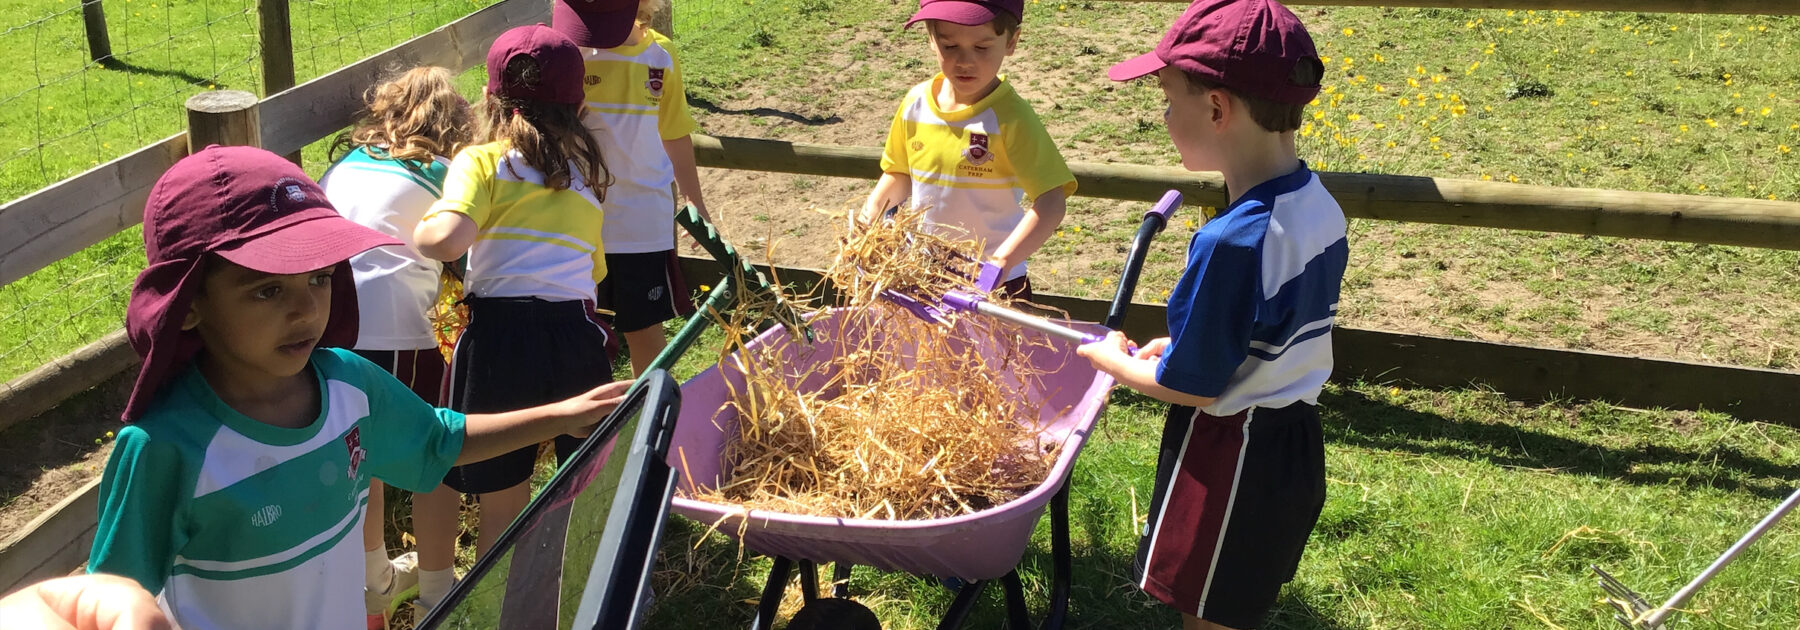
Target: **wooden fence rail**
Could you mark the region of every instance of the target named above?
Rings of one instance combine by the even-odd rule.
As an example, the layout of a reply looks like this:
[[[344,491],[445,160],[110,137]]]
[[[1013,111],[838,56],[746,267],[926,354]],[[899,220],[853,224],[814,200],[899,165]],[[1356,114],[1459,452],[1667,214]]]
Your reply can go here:
[[[1800,3],[1792,0],[1291,0],[1283,4],[1298,5],[1477,9],[1612,11],[1650,13],[1740,14],[1749,15],[1800,15]],[[1186,4],[1192,0],[1126,0],[1144,2],[1161,2]]]
[[[1320,177],[1349,217],[1783,249],[1800,249],[1800,203],[1778,201],[1558,187],[1398,175],[1322,173]],[[879,178],[879,148],[808,144],[764,139],[697,136],[695,142],[698,164],[708,167],[871,179]],[[1078,196],[1154,202],[1168,189],[1180,190],[1190,205],[1223,206],[1227,200],[1223,178],[1217,173],[1193,173],[1174,168],[1119,164],[1070,163],[1079,183]]]
[[[1723,411],[1743,420],[1759,420],[1800,427],[1800,372],[1761,369],[1637,357],[1606,353],[1513,345],[1475,340],[1339,327],[1334,330],[1335,379],[1359,379],[1434,387],[1488,386],[1516,400],[1597,400],[1633,407]],[[1133,303],[1122,329],[1138,342],[1167,334],[1165,304]],[[1103,322],[1110,305],[1107,301],[1039,293],[1034,301],[1066,312],[1074,320]],[[758,266],[789,287],[808,288],[822,282],[822,273],[816,269]],[[716,284],[724,271],[710,259],[682,258],[682,271],[691,284]]]

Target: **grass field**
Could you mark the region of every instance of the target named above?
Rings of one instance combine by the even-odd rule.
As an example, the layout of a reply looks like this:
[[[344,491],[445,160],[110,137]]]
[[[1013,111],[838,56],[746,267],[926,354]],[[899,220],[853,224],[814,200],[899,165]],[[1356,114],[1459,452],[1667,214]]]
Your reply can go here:
[[[1302,567],[1270,625],[1281,628],[1603,628],[1612,625],[1585,565],[1597,562],[1651,596],[1671,593],[1773,506],[1800,477],[1800,431],[1704,413],[1629,410],[1569,401],[1523,406],[1493,392],[1419,390],[1378,383],[1337,383],[1324,396],[1331,495]],[[1540,12],[1300,8],[1334,73],[1301,138],[1302,154],[1317,168],[1799,201],[1800,21],[1779,18]],[[1791,369],[1800,364],[1800,253],[1362,221],[1352,224],[1352,258],[1341,315],[1348,325]],[[920,33],[897,29],[912,4],[904,0],[676,0],[676,35],[701,123],[709,133],[876,146],[900,93],[934,71]],[[140,0],[106,5],[114,25],[162,12],[169,26],[131,31],[134,43],[185,34],[122,56],[138,70],[87,70],[74,91],[31,93],[13,100],[49,99],[0,123],[0,199],[34,190],[30,170],[54,179],[180,129],[179,100],[199,87],[176,72],[236,88],[255,86],[254,64],[231,65],[249,52],[244,4],[210,0],[166,5]],[[1105,66],[1148,48],[1180,7],[1172,3],[1032,2],[1020,54],[1008,62],[1009,76],[1042,116],[1070,160],[1173,164],[1154,86],[1103,82]],[[1173,628],[1175,616],[1134,589],[1125,577],[1148,496],[1162,406],[1120,391],[1074,473],[1075,628]],[[119,325],[125,288],[144,261],[135,228],[0,292],[0,378],[9,378]],[[831,242],[816,209],[840,210],[867,191],[868,182],[707,171],[703,176],[715,215],[738,244],[772,244],[772,260],[816,266]],[[680,519],[663,549],[652,628],[745,625],[768,564]],[[1708,588],[1676,628],[1800,628],[1800,528],[1779,527]],[[1059,235],[1034,261],[1040,291],[1109,295],[1121,244],[1135,228],[1139,205],[1079,199]],[[295,4],[296,15],[339,37],[332,24],[383,24],[352,48],[311,48],[313,74],[466,12],[469,4],[347,1]],[[861,570],[850,586],[892,628],[931,628],[951,597],[933,581]],[[78,30],[7,30],[0,42],[31,55],[37,76],[73,72],[84,59]],[[1182,236],[1199,218],[1189,213],[1154,250],[1140,296],[1158,298],[1180,270]],[[16,157],[41,142],[38,120],[62,120],[80,129],[125,107],[130,114],[76,134],[41,157]],[[1041,613],[1047,586],[1047,529],[1041,528],[1022,569],[1034,611]],[[0,0],[6,15],[50,14],[76,5]],[[0,76],[0,99],[45,81],[10,72]],[[970,627],[996,627],[1002,607],[996,588]],[[103,95],[141,79],[164,97]],[[684,374],[705,364],[712,337],[683,362]],[[322,172],[324,153],[317,145],[306,152],[308,172]]]

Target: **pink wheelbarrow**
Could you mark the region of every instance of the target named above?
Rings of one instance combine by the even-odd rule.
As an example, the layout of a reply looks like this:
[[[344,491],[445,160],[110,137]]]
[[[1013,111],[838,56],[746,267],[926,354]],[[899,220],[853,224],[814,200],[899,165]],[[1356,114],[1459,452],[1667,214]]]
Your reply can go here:
[[[1005,587],[1009,627],[1020,630],[1031,627],[1016,566],[1025,553],[1033,528],[1048,506],[1052,513],[1052,573],[1049,609],[1043,628],[1060,628],[1066,615],[1071,568],[1067,506],[1067,480],[1115,381],[1075,354],[1076,345],[1035,330],[1021,330],[1021,350],[1042,379],[1028,386],[1041,405],[1040,417],[1014,419],[1041,428],[1040,443],[1061,446],[1045,480],[1020,497],[977,513],[924,520],[888,520],[821,517],[742,509],[693,499],[698,492],[719,486],[730,474],[725,448],[737,433],[738,414],[726,404],[733,391],[745,391],[743,373],[727,365],[715,365],[682,385],[682,409],[668,453],[668,463],[681,472],[678,496],[672,501],[672,511],[736,537],[747,549],[774,559],[752,629],[770,629],[792,571],[797,563],[805,604],[848,602],[846,583],[852,565],[966,581],[938,628],[960,628],[988,581],[999,579]],[[772,350],[776,365],[814,366],[857,344],[865,338],[880,335],[879,326],[838,326],[833,320],[848,315],[842,309],[824,312],[813,321],[814,343],[795,342],[777,327],[750,341],[750,346]],[[1131,251],[1106,325],[1067,322],[1077,333],[1100,334],[1121,324],[1150,239],[1164,225],[1181,198],[1173,191],[1146,216]],[[817,564],[834,562],[834,597],[821,600],[817,586]],[[827,376],[816,373],[797,388],[816,391]]]

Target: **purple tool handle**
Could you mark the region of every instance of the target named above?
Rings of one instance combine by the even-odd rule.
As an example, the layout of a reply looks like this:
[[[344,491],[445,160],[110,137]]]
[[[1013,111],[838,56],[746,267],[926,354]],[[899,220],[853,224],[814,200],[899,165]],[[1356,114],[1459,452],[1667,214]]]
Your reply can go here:
[[[1162,197],[1144,216],[1148,217],[1154,215],[1159,216],[1165,223],[1170,220],[1183,201],[1183,195],[1175,190],[1168,190]]]

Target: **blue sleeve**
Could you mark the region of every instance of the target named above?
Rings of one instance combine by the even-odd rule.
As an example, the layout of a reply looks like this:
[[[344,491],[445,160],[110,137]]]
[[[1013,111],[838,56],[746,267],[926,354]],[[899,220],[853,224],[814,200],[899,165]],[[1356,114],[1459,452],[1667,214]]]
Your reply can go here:
[[[437,487],[461,453],[464,436],[464,414],[432,406],[394,377],[367,360],[347,350],[331,349],[349,370],[357,371],[358,385],[369,398],[369,416],[361,421],[363,446],[368,452],[366,463],[372,476],[397,487],[414,492],[428,492]]]
[[[178,448],[156,440],[138,426],[127,426],[120,430],[104,470],[98,493],[98,517],[87,569],[88,573],[106,573],[132,578],[153,595],[161,591],[172,568],[175,550],[184,543],[175,519],[185,502],[181,500],[185,467]]]
[[[1172,390],[1200,397],[1218,397],[1246,358],[1260,298],[1260,254],[1254,243],[1233,241],[1234,225],[1227,224],[1198,232],[1190,246],[1189,265],[1172,292],[1166,313],[1171,342],[1157,367],[1156,382]],[[1244,213],[1232,212],[1215,221],[1245,222]]]

